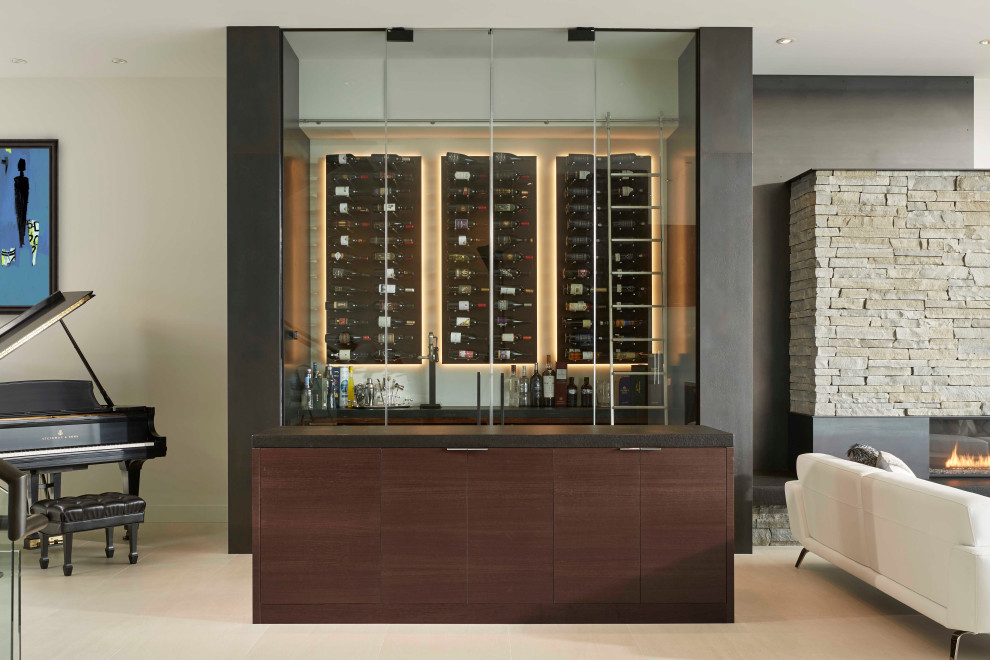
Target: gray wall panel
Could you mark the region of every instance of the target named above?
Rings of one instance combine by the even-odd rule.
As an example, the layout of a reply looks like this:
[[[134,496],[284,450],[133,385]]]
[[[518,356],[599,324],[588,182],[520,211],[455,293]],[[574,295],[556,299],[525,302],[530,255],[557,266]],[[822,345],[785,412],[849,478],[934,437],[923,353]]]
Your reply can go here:
[[[788,452],[789,374],[789,281],[788,252],[789,192],[783,182],[810,168],[877,168],[964,169],[973,167],[973,79],[960,77],[755,76],[754,81],[753,121],[754,125],[754,356],[754,466],[757,471],[776,471],[786,469]]]
[[[702,28],[700,34],[699,81],[699,199],[698,207],[699,281],[699,386],[701,423],[734,433],[735,456],[736,552],[752,551],[752,528],[753,334],[753,287],[752,70],[752,30],[748,28]]]

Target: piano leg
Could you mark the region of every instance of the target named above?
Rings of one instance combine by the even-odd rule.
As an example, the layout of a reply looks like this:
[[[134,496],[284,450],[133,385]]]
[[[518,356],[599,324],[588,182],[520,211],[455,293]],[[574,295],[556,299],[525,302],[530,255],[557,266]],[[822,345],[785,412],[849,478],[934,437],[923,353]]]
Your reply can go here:
[[[140,477],[142,467],[145,461],[144,459],[137,459],[133,460],[122,461],[118,463],[122,474],[123,488],[123,492],[132,495],[139,495]]]

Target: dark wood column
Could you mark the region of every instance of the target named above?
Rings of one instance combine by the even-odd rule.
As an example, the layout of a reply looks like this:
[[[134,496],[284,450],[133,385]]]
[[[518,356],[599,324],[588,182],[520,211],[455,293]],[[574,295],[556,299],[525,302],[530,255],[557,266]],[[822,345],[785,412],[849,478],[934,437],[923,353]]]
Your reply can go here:
[[[251,434],[281,424],[282,381],[281,362],[281,168],[281,35],[278,27],[227,27],[227,267],[228,370],[228,552],[248,554],[251,550]]]
[[[700,422],[735,434],[735,527],[737,552],[747,553],[752,551],[752,473],[754,357],[753,276],[752,103],[752,28],[701,28],[699,39],[699,136],[698,227],[699,279],[699,370]]]

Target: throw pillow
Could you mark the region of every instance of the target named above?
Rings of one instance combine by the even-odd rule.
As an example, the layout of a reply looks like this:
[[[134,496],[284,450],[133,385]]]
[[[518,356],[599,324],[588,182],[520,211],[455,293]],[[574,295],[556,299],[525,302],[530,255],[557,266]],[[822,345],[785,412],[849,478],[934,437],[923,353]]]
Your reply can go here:
[[[866,465],[870,467],[876,467],[881,453],[876,449],[870,446],[861,444],[854,444],[847,452],[847,457],[852,461]]]
[[[899,473],[908,475],[912,477],[916,476],[907,464],[903,460],[888,452],[879,452],[879,457],[876,467],[894,473]]]

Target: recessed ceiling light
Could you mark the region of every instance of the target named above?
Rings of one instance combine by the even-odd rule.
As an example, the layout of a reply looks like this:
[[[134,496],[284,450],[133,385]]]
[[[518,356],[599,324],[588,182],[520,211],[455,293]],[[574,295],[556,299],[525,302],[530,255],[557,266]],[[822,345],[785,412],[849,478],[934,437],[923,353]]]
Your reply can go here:
[[[115,64],[127,64],[128,60],[121,58],[113,58],[112,57],[111,62]]]
[[[11,63],[16,64],[27,64],[27,60],[20,58],[11,58]]]
[[[786,38],[780,38],[776,40],[776,44],[787,45],[793,43],[794,39],[785,37]]]
[[[981,45],[988,46],[990,46],[990,39],[984,39],[986,40],[982,40],[978,43]]]

